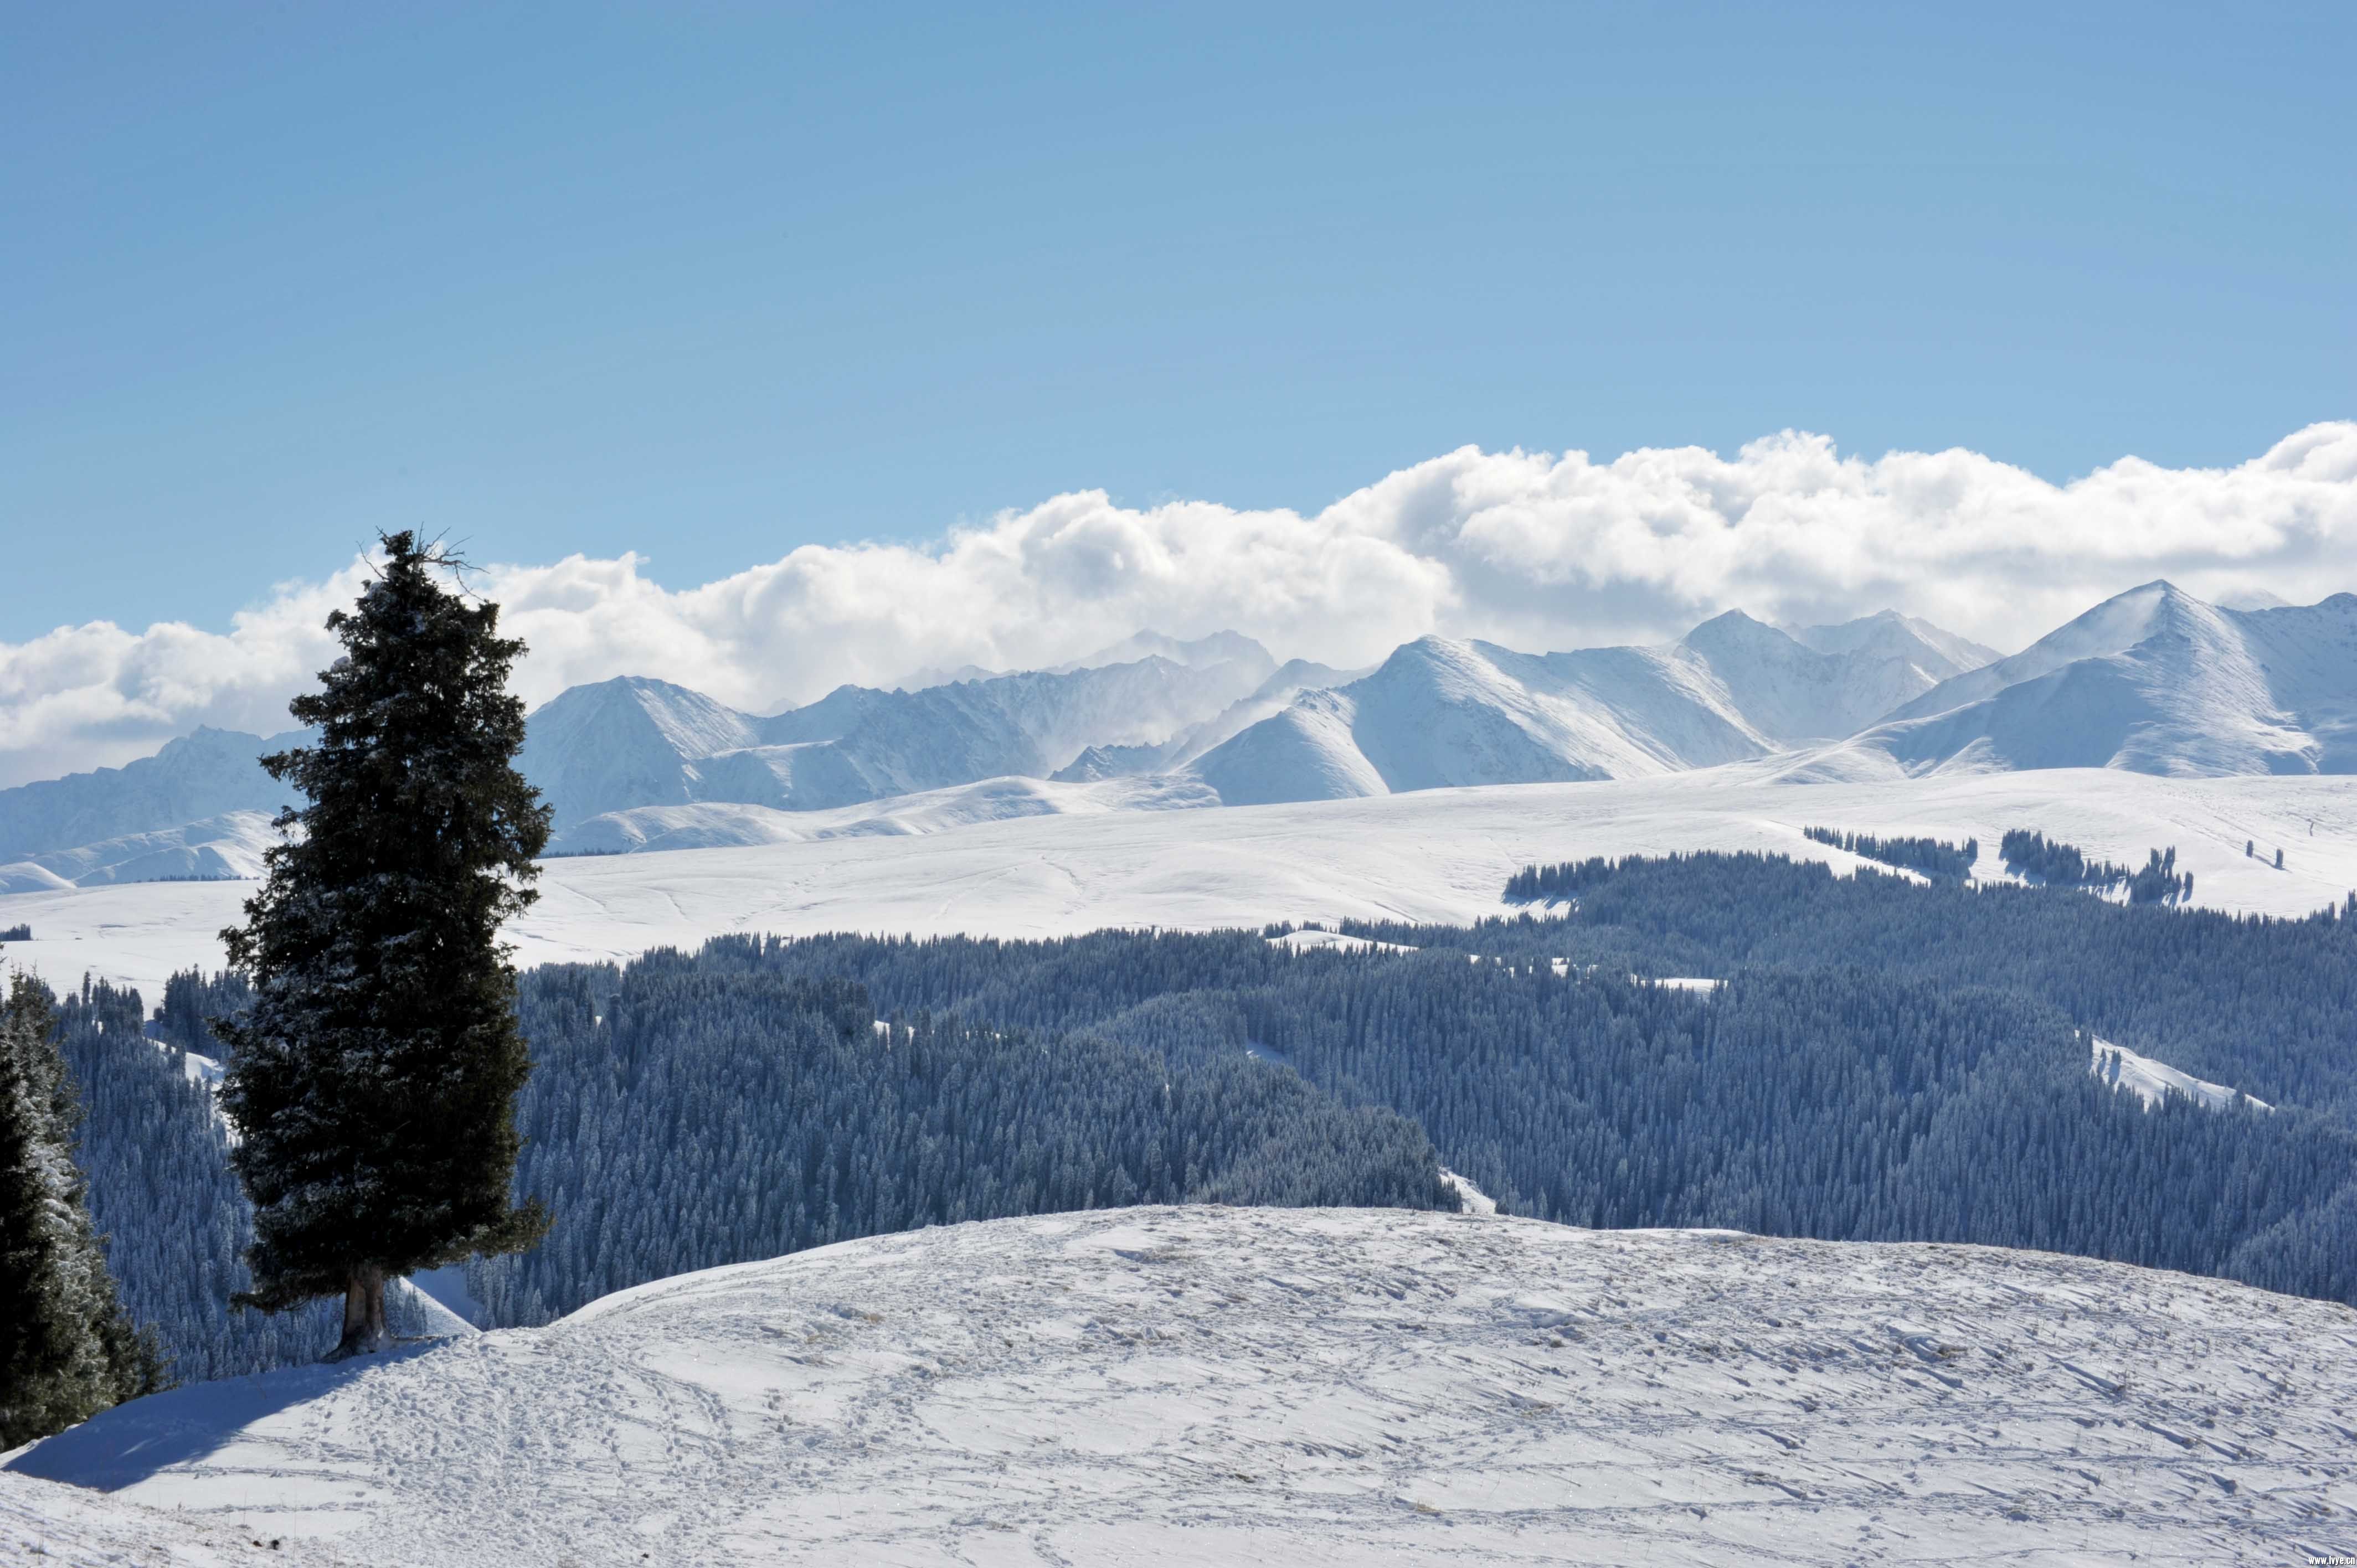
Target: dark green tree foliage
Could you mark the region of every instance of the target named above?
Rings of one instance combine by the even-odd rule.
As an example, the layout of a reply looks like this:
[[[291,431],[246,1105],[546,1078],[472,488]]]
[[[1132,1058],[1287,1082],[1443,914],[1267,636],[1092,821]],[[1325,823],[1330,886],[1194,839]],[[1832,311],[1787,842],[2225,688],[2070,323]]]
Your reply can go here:
[[[242,983],[229,974],[206,982],[190,972],[172,978],[152,1036],[142,1036],[140,994],[89,983],[60,1004],[57,1039],[86,1109],[74,1156],[88,1178],[88,1203],[131,1320],[155,1334],[176,1378],[187,1383],[234,1376],[314,1359],[339,1332],[339,1314],[326,1301],[278,1315],[233,1311],[231,1298],[251,1286],[243,1254],[253,1239],[253,1211],[229,1163],[230,1144],[210,1091],[191,1078],[188,1048],[208,1057],[222,1050],[189,1007],[199,1000],[222,1014],[242,1005]],[[184,1036],[167,1019],[184,1021],[198,1019],[194,1037]]]
[[[1700,854],[1550,867],[1570,912],[1446,929],[1356,923],[1353,932],[1426,949],[1421,954],[1289,952],[1252,933],[1101,932],[1056,941],[739,937],[617,968],[550,968],[522,977],[522,1019],[544,1059],[519,1105],[529,1144],[517,1188],[558,1197],[560,1222],[542,1250],[473,1271],[501,1321],[530,1321],[647,1278],[899,1226],[1150,1195],[1248,1202],[1425,1202],[1432,1151],[1520,1210],[1597,1223],[1712,1223],[1825,1237],[1933,1238],[2031,1246],[2217,1273],[2278,1289],[2357,1303],[2357,1208],[2350,1142],[2357,1122],[2357,897],[2306,920],[2268,920],[2095,899],[2068,889],[1919,882],[1769,856]],[[2276,1102],[2276,1114],[2172,1101],[2153,1112],[2088,1072],[2090,1032]],[[105,1210],[128,1300],[147,1301],[145,1270],[189,1268],[124,1205]],[[135,1095],[108,1112],[93,1066],[90,1151],[105,1120],[132,1140],[160,1116]],[[866,1002],[845,981],[922,1026],[870,1042]],[[235,997],[187,982],[155,1028]],[[1628,974],[1731,976],[1714,997],[1628,981]],[[125,1163],[90,1155],[94,1208]],[[1180,1170],[1167,1152],[1173,1133],[1198,1150]]]
[[[2232,1084],[2267,1101],[2332,1112],[2357,1127],[2357,900],[2298,920],[2100,901],[2052,887],[1921,886],[1878,875],[1835,877],[1824,865],[1752,854],[1702,854],[1584,862],[1548,869],[1575,908],[1561,919],[1503,919],[1469,929],[1351,922],[1349,930],[1383,940],[1512,957],[1635,958],[1627,966],[1643,973],[1727,976],[1751,966],[1816,967],[1853,963],[1889,974],[2016,991],[2056,1007],[2079,1026],[2212,1081]]]
[[[684,1271],[780,1254],[860,1236],[980,1219],[1132,1204],[1200,1201],[1248,1204],[1453,1207],[1430,1144],[1414,1124],[1384,1110],[1340,1106],[1291,1073],[1235,1054],[1181,1064],[1104,1037],[979,1028],[931,1013],[878,1032],[864,990],[852,983],[791,976],[770,945],[722,940],[694,957],[661,951],[626,967],[545,968],[525,978],[522,1007],[541,1060],[520,1101],[526,1141],[518,1186],[550,1197],[557,1219],[539,1250],[469,1266],[474,1292],[498,1324],[541,1323],[608,1292]]]
[[[1929,837],[1886,837],[1820,827],[1803,829],[1805,838],[1886,865],[1912,869],[1929,876],[1959,879],[1968,876],[1979,854],[1977,841],[1968,837],[1961,847]]]
[[[1825,1238],[1936,1239],[2039,1247],[2227,1275],[2274,1288],[2350,1300],[2357,1292],[2350,1117],[2313,1107],[2212,1112],[2179,1101],[2154,1112],[2089,1074],[2089,1041],[2060,1009],[2007,988],[1895,976],[1844,962],[1860,924],[1892,930],[1890,951],[1924,940],[1909,917],[1962,903],[1999,919],[2047,915],[2157,946],[2194,917],[2099,903],[2079,894],[2005,888],[1984,902],[1891,878],[1835,879],[1817,867],[1749,857],[1755,871],[1805,872],[1861,909],[1856,921],[1769,908],[1763,921],[1807,941],[1813,967],[1747,971],[1714,997],[1539,961],[1466,963],[1464,949],[1528,936],[1537,954],[1578,940],[1583,920],[1420,932],[1437,950],[1402,956],[1284,951],[1254,936],[1106,933],[1053,941],[728,939],[640,972],[641,1014],[611,971],[582,971],[569,1022],[554,1018],[554,971],[526,979],[525,1007],[535,1039],[588,1041],[584,1024],[600,1011],[639,1043],[617,1054],[646,1066],[592,1092],[602,1055],[586,1042],[560,1070],[553,1054],[527,1095],[527,1178],[583,1218],[565,1244],[494,1266],[478,1293],[509,1320],[531,1319],[670,1269],[745,1256],[959,1212],[877,1198],[900,1171],[925,1170],[920,1194],[991,1192],[1005,1149],[976,1140],[977,1161],[934,1156],[903,1136],[912,1094],[950,1069],[932,1067],[896,1085],[890,1050],[870,1047],[804,1083],[748,1077],[749,1043],[663,1066],[686,1038],[724,1036],[739,997],[829,974],[855,976],[893,1008],[951,1008],[982,1017],[985,998],[1018,999],[1035,1035],[968,1032],[965,1059],[1023,1085],[958,1124],[975,1132],[1029,1101],[1057,1105],[1086,1127],[1123,1124],[1114,1058],[1088,1056],[1087,1094],[1055,1088],[1042,1039],[1125,1045],[1150,1058],[1149,1083],[1242,1068],[1317,1090],[1311,1104],[1385,1109],[1419,1122],[1448,1163],[1519,1211],[1585,1224],[1715,1224]],[[1672,927],[1755,886],[1717,856],[1616,867],[1616,918]],[[2258,950],[2352,940],[2336,924],[2224,922]],[[778,1213],[855,1192],[856,1230]],[[2322,1073],[2346,1069],[2351,1023],[2308,1041]],[[691,965],[716,1001],[693,1005],[662,966]],[[2264,1030],[2296,1010],[2274,996],[2244,1017]],[[2224,992],[2196,987],[2177,1000],[2218,1015]],[[823,1151],[837,1164],[798,1165],[768,1150]],[[1138,1200],[1197,1189],[1137,1184]],[[706,1226],[693,1248],[671,1238]]]
[[[146,1026],[146,1032],[173,1050],[215,1059],[225,1054],[227,1047],[211,1028],[212,1020],[231,1018],[244,1012],[253,1002],[253,990],[244,976],[230,971],[217,972],[210,977],[197,969],[174,973],[167,982],[163,999]],[[138,993],[130,992],[127,998],[135,1005]]]
[[[28,941],[32,940],[32,932],[29,924],[20,924],[0,929],[0,941]]]
[[[75,1089],[56,1045],[54,1004],[45,986],[18,972],[0,1007],[0,1448],[12,1447],[74,1423],[114,1403],[156,1390],[163,1372],[153,1343],[135,1332],[120,1302],[84,1201],[85,1180],[73,1160],[70,1139],[81,1114]]]
[[[2176,873],[2176,848],[2150,850],[2146,866],[2135,871],[2117,864],[2090,860],[2073,845],[2047,839],[2034,830],[2018,829],[2007,832],[2001,841],[2001,855],[2009,870],[2052,886],[2107,890],[2126,886],[2131,903],[2177,902],[2191,898],[2192,875]]]
[[[511,1208],[509,1190],[518,1144],[511,1102],[530,1069],[500,923],[526,908],[549,813],[511,766],[524,734],[524,707],[505,687],[522,643],[497,637],[497,606],[469,603],[436,579],[446,562],[406,532],[385,538],[386,562],[354,609],[328,618],[346,652],[290,710],[318,742],[262,760],[309,800],[280,820],[298,832],[269,852],[265,885],[246,905],[247,924],[224,933],[232,962],[253,984],[252,1009],[220,1030],[232,1050],[221,1102],[242,1136],[231,1158],[256,1208],[251,1304],[274,1311],[328,1294],[346,1296],[344,1353],[382,1346],[385,1278],[533,1243],[545,1225],[536,1205]]]

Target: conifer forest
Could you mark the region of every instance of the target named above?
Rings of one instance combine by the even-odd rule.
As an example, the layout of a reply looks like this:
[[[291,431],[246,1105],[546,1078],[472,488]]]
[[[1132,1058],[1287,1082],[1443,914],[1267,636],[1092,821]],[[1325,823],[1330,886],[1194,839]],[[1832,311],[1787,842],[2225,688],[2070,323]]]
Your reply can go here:
[[[671,1274],[892,1230],[1009,1215],[1151,1202],[1457,1208],[1459,1176],[1511,1211],[1587,1227],[1703,1226],[1825,1239],[1932,1240],[2052,1250],[2231,1278],[2357,1305],[2357,904],[2285,921],[2105,898],[2074,888],[1930,881],[1745,854],[1561,862],[1516,878],[1548,907],[1467,927],[1349,924],[1363,949],[1296,950],[1266,931],[1100,932],[1061,940],[727,938],[617,965],[547,965],[522,975],[517,1013],[535,1066],[519,1101],[516,1199],[544,1202],[553,1225],[537,1249],[468,1265],[470,1291],[491,1324],[541,1324],[608,1292]],[[334,1329],[328,1307],[274,1316],[231,1309],[253,1220],[228,1165],[229,1139],[200,1079],[220,1045],[207,1020],[236,1015],[249,994],[236,976],[183,973],[156,1004],[99,985],[59,998],[55,1033],[85,1108],[76,1150],[128,1319],[154,1333],[173,1376],[206,1379],[309,1359]],[[2177,1095],[2151,1107],[2088,1070],[2097,1038],[2242,1092],[2222,1110]]]

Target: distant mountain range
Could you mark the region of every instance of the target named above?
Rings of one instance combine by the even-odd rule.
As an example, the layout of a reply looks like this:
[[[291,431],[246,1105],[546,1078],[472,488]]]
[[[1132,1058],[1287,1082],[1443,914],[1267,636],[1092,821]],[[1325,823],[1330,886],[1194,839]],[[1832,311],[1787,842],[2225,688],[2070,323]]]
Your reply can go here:
[[[1315,800],[1436,788],[1639,777],[1755,760],[1792,781],[2067,767],[2106,767],[2171,775],[2357,772],[2357,595],[2302,607],[2222,609],[2161,582],[2118,595],[2010,658],[1892,611],[1835,626],[1778,627],[1730,611],[1672,644],[1529,654],[1479,641],[1422,637],[1368,671],[1277,661],[1255,641],[1231,632],[1184,642],[1149,632],[1055,670],[920,676],[893,690],[845,686],[802,708],[754,716],[663,681],[631,676],[570,689],[533,713],[521,767],[555,809],[555,853],[609,853],[882,832],[917,832],[1004,816]],[[254,759],[301,739],[201,729],[140,762],[0,791],[0,894],[104,881],[253,875],[273,814],[290,799]]]

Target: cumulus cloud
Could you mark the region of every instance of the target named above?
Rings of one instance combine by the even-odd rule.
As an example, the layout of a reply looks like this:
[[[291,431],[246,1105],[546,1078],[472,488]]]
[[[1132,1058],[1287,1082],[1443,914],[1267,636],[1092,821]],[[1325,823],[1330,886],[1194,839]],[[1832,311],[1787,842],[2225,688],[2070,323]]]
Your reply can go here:
[[[703,586],[669,591],[644,575],[640,557],[490,567],[473,580],[533,648],[518,679],[534,703],[577,682],[631,673],[661,676],[759,712],[811,700],[843,682],[888,685],[920,667],[1027,668],[1076,658],[1146,627],[1185,637],[1233,628],[1278,652],[1355,665],[1425,632],[1476,636],[1534,650],[1669,639],[1728,607],[1798,624],[1897,608],[2010,651],[2112,594],[2162,575],[2207,598],[2308,601],[2357,586],[2357,422],[2312,425],[2234,467],[2172,470],[2128,457],[2061,487],[1968,450],[1844,456],[1826,437],[1787,431],[1724,457],[1702,448],[1643,449],[1600,463],[1585,455],[1458,450],[1386,477],[1310,516],[1189,500],[1137,510],[1082,491],[952,532],[931,546],[812,546]],[[128,758],[200,723],[266,732],[283,726],[285,703],[333,653],[321,621],[354,594],[366,567],[358,563],[328,582],[284,585],[221,635],[174,623],[135,633],[98,622],[0,649],[0,785]]]

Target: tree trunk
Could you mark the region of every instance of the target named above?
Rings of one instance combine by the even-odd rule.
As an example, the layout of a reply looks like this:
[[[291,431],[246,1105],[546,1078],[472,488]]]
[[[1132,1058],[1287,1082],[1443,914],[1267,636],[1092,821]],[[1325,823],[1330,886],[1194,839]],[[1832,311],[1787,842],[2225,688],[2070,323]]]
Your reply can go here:
[[[355,1267],[348,1277],[341,1341],[326,1359],[335,1362],[355,1355],[381,1352],[390,1347],[391,1339],[386,1327],[383,1296],[385,1283],[383,1270],[371,1264]]]

